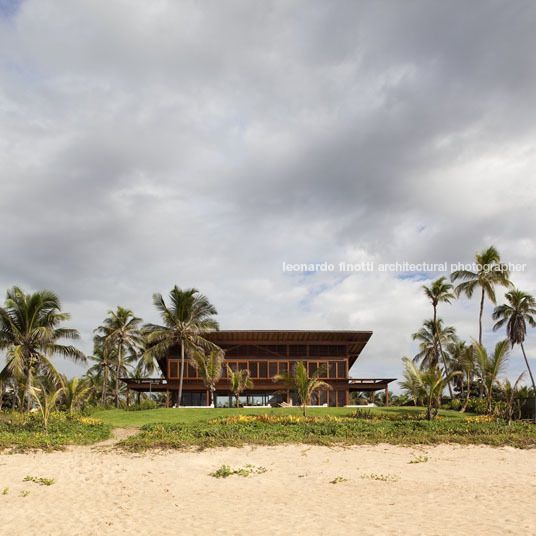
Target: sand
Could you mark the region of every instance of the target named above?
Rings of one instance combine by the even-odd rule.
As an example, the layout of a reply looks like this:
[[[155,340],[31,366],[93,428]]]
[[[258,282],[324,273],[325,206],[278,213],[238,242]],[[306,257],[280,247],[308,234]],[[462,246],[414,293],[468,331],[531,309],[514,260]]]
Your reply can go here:
[[[0,490],[9,487],[7,494],[0,496],[1,534],[10,535],[172,535],[224,534],[229,535],[332,535],[345,534],[368,535],[477,535],[536,534],[536,451],[507,448],[444,446],[429,448],[404,448],[384,445],[343,448],[295,446],[220,449],[201,452],[171,452],[135,455],[118,452],[108,443],[95,447],[72,447],[60,452],[0,455]],[[217,479],[208,475],[223,464],[244,468],[247,464],[265,467],[266,473]],[[56,479],[51,487],[22,481],[26,475]],[[416,456],[429,457],[427,462],[409,464]],[[370,479],[371,474],[385,475],[388,481]],[[331,484],[338,476],[346,480]]]

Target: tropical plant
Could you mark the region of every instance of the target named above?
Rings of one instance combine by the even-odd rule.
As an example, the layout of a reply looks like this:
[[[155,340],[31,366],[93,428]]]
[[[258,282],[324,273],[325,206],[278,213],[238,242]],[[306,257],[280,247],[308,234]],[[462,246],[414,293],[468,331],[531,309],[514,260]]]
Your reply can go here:
[[[460,384],[460,392],[463,391],[464,382],[463,380],[465,376],[465,382],[466,390],[464,403],[460,409],[460,413],[464,413],[467,409],[469,403],[471,391],[475,370],[475,353],[473,345],[466,345],[464,341],[459,341],[450,345],[449,352],[454,363],[455,370],[459,370],[462,374]]]
[[[405,373],[412,378],[412,382],[417,386],[419,397],[423,400],[424,404],[427,408],[426,416],[427,420],[431,420],[436,416],[441,403],[441,398],[445,385],[455,376],[461,374],[459,371],[454,371],[448,374],[440,370],[438,366],[432,366],[426,370],[422,370],[416,367],[413,361],[407,358],[403,358],[405,365]]]
[[[420,363],[421,369],[424,369],[438,365],[439,357],[437,350],[439,344],[449,344],[456,336],[455,328],[451,326],[443,326],[443,322],[441,318],[437,318],[424,321],[423,326],[416,333],[412,334],[412,339],[419,342],[419,353],[414,357],[414,362]]]
[[[65,388],[61,387],[49,393],[46,390],[44,386],[37,388],[31,385],[30,389],[30,393],[36,402],[42,418],[45,432],[45,434],[48,434],[48,424],[49,418],[56,404],[58,398]]]
[[[403,374],[404,379],[399,383],[404,392],[413,399],[414,406],[422,405],[421,395],[422,396],[420,381],[419,383],[416,375],[412,373],[412,369],[406,365]],[[405,363],[411,360],[406,357],[401,358]]]
[[[103,349],[107,351],[114,350],[115,394],[115,407],[119,408],[119,380],[121,372],[126,368],[125,352],[134,351],[138,347],[143,344],[143,338],[139,327],[142,320],[134,315],[131,310],[118,306],[116,311],[112,310],[108,311],[108,316],[101,325],[95,331],[102,339]]]
[[[437,323],[437,307],[439,303],[448,303],[457,298],[453,292],[453,287],[450,283],[446,283],[446,277],[441,277],[436,280],[428,287],[423,285],[423,289],[425,294],[431,302],[433,309],[433,322],[435,327],[434,331],[436,335],[435,342],[435,346],[436,360],[439,360],[439,353],[442,358],[445,371],[448,375],[449,370],[441,342],[441,338],[437,336],[439,331]],[[452,388],[449,381],[448,386],[450,397],[453,398]]]
[[[250,372],[248,369],[244,369],[235,371],[231,370],[227,365],[227,369],[230,383],[230,389],[233,393],[235,397],[236,403],[236,408],[240,408],[240,401],[239,397],[242,392],[247,389],[252,389],[254,386],[253,382],[250,378]]]
[[[509,357],[510,349],[510,341],[507,339],[497,343],[492,354],[488,353],[484,346],[475,341],[474,344],[477,366],[486,395],[487,405],[487,410],[488,414],[492,414],[492,405],[493,387],[499,375],[504,372]]]
[[[70,382],[65,376],[63,376],[64,400],[67,411],[71,414],[81,406],[87,399],[91,393],[92,387],[88,385],[86,381],[75,376]]]
[[[306,410],[309,403],[314,392],[318,390],[332,390],[332,386],[318,378],[326,374],[327,368],[325,364],[320,366],[308,377],[306,368],[303,361],[300,361],[296,367],[295,375],[292,375],[291,370],[273,377],[273,381],[280,381],[286,384],[290,390],[296,392],[300,400],[304,417],[306,414]]]
[[[217,382],[221,379],[223,371],[223,365],[225,357],[225,353],[221,350],[213,350],[205,353],[194,350],[190,356],[190,362],[197,370],[199,375],[202,379],[210,394],[209,405],[213,405],[214,401],[214,395]]]
[[[536,327],[536,301],[533,296],[518,289],[514,289],[505,294],[508,303],[496,307],[493,313],[493,319],[497,321],[493,327],[494,330],[498,330],[506,324],[506,333],[512,347],[516,344],[520,345],[534,393],[536,393],[536,384],[524,348],[524,343],[527,331],[527,323],[532,327]],[[536,423],[536,396],[534,400],[535,406],[534,418]]]
[[[497,385],[503,394],[505,398],[505,408],[502,415],[510,426],[514,415],[514,411],[515,397],[517,393],[518,384],[523,378],[525,373],[523,371],[512,386],[511,382],[507,378],[503,383],[496,381]]]
[[[167,354],[170,349],[175,346],[180,346],[181,352],[181,359],[178,400],[180,406],[182,399],[185,357],[186,350],[191,351],[203,351],[221,350],[217,346],[204,338],[204,334],[218,329],[218,322],[213,318],[217,313],[215,307],[208,301],[207,297],[201,294],[194,288],[183,290],[175,285],[169,294],[170,306],[166,304],[161,294],[153,294],[153,300],[154,304],[161,314],[163,322],[163,326],[150,324],[146,326],[145,331],[147,335],[148,348],[145,353],[146,360],[152,361]]]
[[[499,253],[492,245],[488,249],[476,254],[476,271],[462,270],[455,271],[451,275],[451,281],[462,281],[455,287],[455,292],[457,296],[463,293],[470,299],[473,295],[474,291],[479,287],[481,291],[479,318],[479,332],[478,343],[482,345],[482,319],[485,295],[487,295],[492,303],[496,304],[495,286],[500,285],[506,287],[512,286],[509,280],[509,272],[506,265],[501,262]]]
[[[34,375],[40,372],[54,377],[60,382],[60,376],[50,359],[54,354],[82,363],[86,362],[86,356],[72,345],[59,344],[60,339],[79,339],[78,331],[74,329],[59,327],[62,322],[70,319],[70,315],[61,311],[61,304],[57,295],[50,290],[43,290],[27,295],[19,287],[14,287],[7,292],[4,307],[0,307],[0,350],[6,350],[7,357],[5,366],[0,375],[1,380],[11,377],[25,379],[24,395],[19,403],[23,411],[24,397],[27,402],[27,410],[31,407],[31,391]]]
[[[100,405],[105,406],[107,399],[107,390],[110,379],[109,372],[113,371],[114,355],[117,350],[104,346],[102,337],[96,336],[94,339],[94,350],[93,355],[88,358],[96,363],[88,370],[87,375],[93,378],[101,384],[101,390]]]

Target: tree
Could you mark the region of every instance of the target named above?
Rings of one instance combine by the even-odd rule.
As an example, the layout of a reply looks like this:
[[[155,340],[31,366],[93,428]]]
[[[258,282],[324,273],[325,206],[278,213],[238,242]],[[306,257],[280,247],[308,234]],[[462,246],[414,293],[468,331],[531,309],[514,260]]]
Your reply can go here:
[[[529,294],[517,289],[513,289],[505,295],[508,303],[496,307],[492,315],[493,319],[497,321],[493,327],[494,331],[498,330],[506,324],[506,333],[512,347],[516,344],[520,345],[527,369],[528,370],[534,392],[536,394],[536,385],[525,351],[523,343],[524,343],[527,331],[527,323],[532,327],[536,327],[536,300]],[[535,413],[534,418],[536,423],[536,396],[535,399]]]
[[[205,351],[220,350],[218,346],[205,339],[203,335],[219,328],[217,321],[213,317],[218,314],[216,310],[206,297],[193,288],[184,290],[174,286],[169,295],[170,307],[167,306],[161,294],[153,294],[153,300],[154,304],[161,314],[164,326],[149,324],[145,329],[149,346],[145,354],[146,359],[151,361],[155,358],[162,357],[174,346],[181,346],[181,361],[179,385],[179,405],[181,404],[183,384],[185,356],[186,351]]]
[[[61,304],[57,295],[48,289],[26,295],[19,287],[14,287],[7,292],[4,307],[0,307],[0,350],[6,350],[7,357],[6,364],[0,375],[0,380],[4,380],[8,377],[25,377],[26,384],[23,397],[27,402],[27,410],[31,407],[31,394],[33,375],[39,371],[54,377],[61,383],[60,376],[50,359],[54,354],[82,363],[86,362],[86,356],[72,345],[63,345],[58,342],[62,339],[79,340],[78,330],[58,326],[70,318],[70,314],[61,312]],[[21,410],[25,401],[21,400]]]
[[[433,307],[433,323],[435,327],[434,333],[436,334],[434,348],[436,355],[436,361],[439,361],[439,354],[441,355],[445,371],[448,375],[449,371],[441,342],[441,338],[437,336],[439,331],[437,323],[437,307],[439,303],[448,303],[457,298],[453,292],[453,286],[449,283],[445,283],[446,277],[441,277],[431,283],[430,287],[423,285],[423,289],[426,295],[429,299]],[[448,385],[449,393],[452,400],[453,394],[451,385],[449,381]]]
[[[315,370],[309,379],[306,368],[302,360],[297,365],[294,377],[290,371],[274,376],[273,381],[281,381],[287,385],[290,390],[296,392],[300,400],[304,417],[306,414],[306,410],[309,403],[314,392],[318,390],[332,390],[331,386],[325,382],[318,379],[322,375],[326,374],[327,369],[326,365],[322,365]]]
[[[49,418],[56,404],[58,398],[65,388],[62,387],[49,393],[43,387],[39,389],[31,385],[30,390],[30,395],[33,397],[37,404],[43,420],[45,434],[48,434],[48,424]]]
[[[466,411],[470,398],[472,384],[475,371],[475,356],[474,347],[471,345],[467,346],[465,342],[461,341],[453,342],[449,349],[454,364],[455,370],[458,370],[462,373],[460,385],[460,391],[463,391],[463,383],[464,376],[466,381],[466,392],[464,404],[460,409],[460,413],[464,413]]]
[[[503,394],[505,398],[506,408],[503,413],[508,426],[510,426],[513,418],[514,413],[514,409],[515,395],[516,395],[519,382],[521,381],[525,373],[523,371],[520,375],[515,382],[513,386],[507,378],[504,383],[497,381],[497,385]]]
[[[214,404],[214,393],[217,382],[221,379],[223,371],[223,366],[225,355],[222,350],[213,350],[206,353],[194,350],[189,358],[191,363],[198,371],[198,372],[210,393],[209,405]]]
[[[82,380],[75,376],[70,382],[64,375],[63,380],[63,391],[66,408],[70,414],[71,414],[85,402],[89,396],[92,390],[91,386],[87,385],[86,381]]]
[[[240,402],[239,397],[242,392],[247,389],[252,389],[254,386],[253,382],[250,378],[250,371],[247,369],[238,370],[234,372],[227,365],[228,376],[229,374],[230,388],[235,396],[236,402],[236,407],[239,408],[240,406]]]
[[[485,295],[487,295],[492,303],[496,304],[495,286],[500,285],[506,287],[512,286],[509,280],[509,272],[506,265],[500,262],[500,256],[497,250],[492,245],[488,249],[476,254],[476,271],[461,270],[451,273],[451,281],[461,281],[454,290],[457,296],[463,293],[470,299],[477,287],[480,287],[481,293],[479,319],[479,332],[478,343],[482,345],[482,319]]]
[[[450,326],[443,326],[443,322],[441,318],[434,319],[427,320],[423,323],[423,327],[411,336],[413,340],[419,341],[419,346],[420,352],[414,357],[414,362],[419,362],[422,369],[437,365],[439,360],[437,350],[439,340],[446,345],[456,337],[455,328]]]
[[[98,336],[94,338],[94,354],[88,358],[96,363],[89,369],[87,374],[92,376],[101,383],[101,394],[100,403],[102,407],[106,404],[107,392],[109,381],[109,371],[114,369],[113,368],[115,349],[106,348],[103,343],[102,338]]]
[[[489,354],[482,344],[474,342],[475,351],[478,370],[486,393],[488,414],[492,414],[492,404],[493,386],[500,374],[504,372],[509,357],[510,347],[510,341],[507,339],[497,343],[494,350],[493,354]]]
[[[116,311],[112,310],[108,311],[108,316],[101,325],[95,331],[102,339],[103,349],[109,351],[112,349],[116,350],[114,367],[115,371],[115,407],[119,408],[119,378],[122,370],[125,370],[125,352],[134,350],[143,344],[143,337],[139,328],[142,319],[134,316],[131,310],[118,306]]]
[[[444,373],[436,366],[432,366],[426,370],[421,370],[415,366],[412,360],[407,358],[403,358],[405,365],[405,376],[407,375],[415,385],[419,396],[423,401],[427,408],[426,416],[427,420],[431,420],[436,416],[441,403],[441,398],[445,385],[455,376],[461,374],[459,371],[454,371],[448,374]]]
[[[404,380],[399,383],[401,387],[411,398],[413,400],[414,406],[422,405],[421,394],[421,387],[416,375],[412,373],[412,368],[406,365],[403,374]],[[410,361],[406,356],[401,359],[405,362]]]

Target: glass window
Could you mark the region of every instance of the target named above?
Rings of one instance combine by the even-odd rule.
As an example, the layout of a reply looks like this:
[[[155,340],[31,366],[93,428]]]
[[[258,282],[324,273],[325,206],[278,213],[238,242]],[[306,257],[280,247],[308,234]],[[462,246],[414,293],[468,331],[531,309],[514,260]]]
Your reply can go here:
[[[329,378],[333,378],[332,379],[337,377],[337,363],[335,362],[329,362]]]
[[[337,398],[336,393],[336,392],[332,390],[330,391],[329,392],[329,406],[332,407],[336,407]]]
[[[277,362],[275,362],[271,361],[270,363],[269,361],[269,377],[271,378],[276,375],[277,375]]]
[[[169,368],[169,377],[172,378],[178,378],[178,362],[176,361],[170,361]]]
[[[340,407],[344,407],[346,404],[346,391],[338,391],[337,394],[337,405]]]
[[[253,378],[258,378],[258,363],[253,361],[250,361],[249,364],[250,376]]]
[[[192,378],[196,378],[197,376],[197,372],[196,368],[191,365],[192,364],[187,364],[187,376],[185,377]]]
[[[315,362],[310,362],[309,365],[309,376],[312,376],[316,371],[318,367],[318,364]]]
[[[290,362],[291,371],[291,375],[294,376],[296,375],[296,371],[298,363],[299,362],[294,361],[292,362]]]
[[[328,372],[327,367],[327,363],[319,363],[319,366],[323,366],[324,371],[321,373],[319,377],[322,378],[327,378],[328,376],[327,377]]]
[[[286,362],[279,362],[279,374],[283,374],[287,372],[288,370],[288,363]]]
[[[237,363],[235,362],[230,362],[229,365],[230,369],[234,372],[238,371],[237,370]]]
[[[263,361],[259,362],[259,372],[258,377],[261,378],[267,378],[267,363],[266,361]]]
[[[249,367],[247,367],[247,362],[239,362],[238,365],[238,369],[241,370],[245,370]]]
[[[346,376],[346,369],[345,362],[339,362],[337,363],[338,373],[338,377],[341,378],[345,378]]]

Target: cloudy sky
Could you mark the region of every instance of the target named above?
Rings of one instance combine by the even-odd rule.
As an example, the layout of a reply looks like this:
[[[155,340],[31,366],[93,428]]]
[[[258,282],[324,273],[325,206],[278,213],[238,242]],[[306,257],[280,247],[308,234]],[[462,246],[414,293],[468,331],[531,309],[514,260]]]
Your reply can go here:
[[[112,307],[123,305],[148,321],[158,321],[150,299],[154,292],[167,293],[174,284],[201,289],[218,308],[221,329],[373,329],[374,335],[352,372],[355,377],[400,375],[402,356],[416,353],[410,336],[432,312],[420,288],[441,272],[284,272],[282,263],[397,262],[471,262],[475,252],[494,243],[504,260],[528,265],[512,277],[520,288],[535,294],[536,166],[536,5],[530,0],[488,1],[212,1],[0,0],[0,137],[1,293],[16,283],[28,291],[48,287],[58,292],[82,335],[81,348],[90,353],[92,331]],[[442,306],[439,314],[465,338],[477,335],[477,300],[463,299],[451,306]],[[524,368],[518,348],[514,350],[508,371],[512,378]],[[491,333],[490,306],[485,317],[485,342],[490,346],[502,335]],[[529,333],[527,350],[536,368],[536,333]],[[71,375],[82,369],[64,362],[59,368]]]

